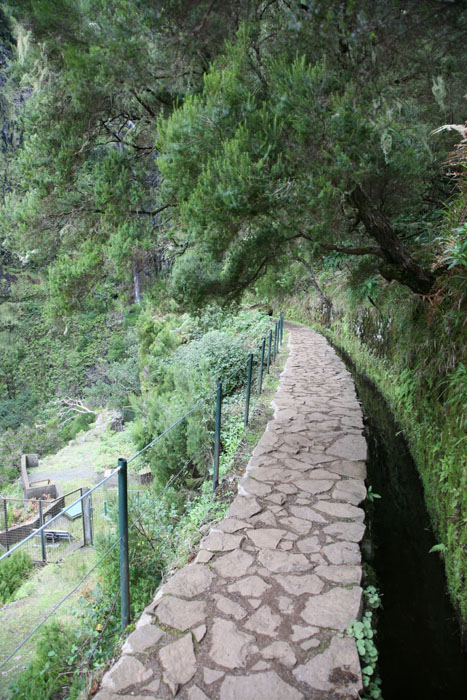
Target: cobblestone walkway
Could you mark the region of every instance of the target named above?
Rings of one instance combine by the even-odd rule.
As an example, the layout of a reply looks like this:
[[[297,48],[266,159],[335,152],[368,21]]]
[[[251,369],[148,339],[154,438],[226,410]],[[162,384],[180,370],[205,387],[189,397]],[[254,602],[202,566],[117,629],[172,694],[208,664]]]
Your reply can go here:
[[[124,645],[121,658],[105,675],[95,700],[162,698],[238,700],[340,700],[357,697],[362,686],[360,666],[354,640],[338,634],[351,620],[359,616],[362,604],[360,544],[365,529],[363,510],[358,507],[367,493],[364,485],[366,445],[362,432],[362,415],[350,374],[324,338],[310,330],[293,326],[289,336],[290,354],[274,400],[275,413],[253,454],[226,518],[215,526],[203,540],[196,560],[176,573],[155,596]]]

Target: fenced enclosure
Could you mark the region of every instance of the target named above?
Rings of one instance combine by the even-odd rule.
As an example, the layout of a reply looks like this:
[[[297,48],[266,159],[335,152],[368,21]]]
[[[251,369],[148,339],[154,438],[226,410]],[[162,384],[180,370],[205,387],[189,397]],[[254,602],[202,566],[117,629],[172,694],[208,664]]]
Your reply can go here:
[[[23,543],[21,549],[29,554],[34,563],[56,562],[72,549],[92,543],[92,505],[91,496],[86,498],[87,486],[74,490],[55,499],[19,499],[3,497],[0,500],[1,507],[0,520],[4,528],[0,531],[0,545],[8,552],[19,543]],[[84,497],[80,502],[76,499],[80,497]]]
[[[21,551],[25,552],[38,564],[56,564],[60,567],[67,567],[72,560],[77,574],[69,579],[69,589],[65,592],[63,586],[57,586],[47,608],[41,606],[28,617],[29,632],[20,639],[17,633],[3,636],[0,645],[0,670],[4,675],[18,667],[20,650],[26,645],[32,645],[31,638],[60,608],[64,615],[86,582],[93,581],[103,560],[119,551],[121,622],[122,632],[130,622],[130,600],[131,562],[134,554],[129,547],[129,535],[143,526],[146,518],[158,519],[164,510],[166,495],[176,482],[189,476],[199,476],[198,465],[200,459],[211,463],[212,490],[214,498],[218,486],[224,433],[233,415],[247,427],[254,400],[261,394],[264,378],[276,358],[283,339],[283,314],[253,354],[249,354],[246,366],[240,366],[227,377],[222,378],[211,392],[204,396],[188,411],[129,459],[120,458],[115,466],[100,482],[91,488],[83,487],[52,500],[42,499],[31,501],[0,498],[0,519],[4,526],[0,536],[0,546],[5,550],[0,559],[0,577],[2,561]],[[189,419],[201,412],[206,426],[206,440],[181,464],[171,473],[164,488],[153,496],[145,484],[151,480],[151,472],[146,467],[137,472],[137,464],[149,450],[176,435],[176,431],[188,430]],[[242,404],[229,402],[228,396],[232,386],[243,392]],[[170,541],[171,531],[167,529],[161,537],[161,546]],[[98,556],[94,548],[97,541],[105,542],[105,548],[100,547]],[[129,521],[129,500],[132,516]]]

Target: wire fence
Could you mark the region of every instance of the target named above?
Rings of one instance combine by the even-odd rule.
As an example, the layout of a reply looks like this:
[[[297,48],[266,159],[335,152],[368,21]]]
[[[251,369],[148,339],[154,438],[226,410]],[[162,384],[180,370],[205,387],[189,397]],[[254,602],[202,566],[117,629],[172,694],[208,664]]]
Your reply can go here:
[[[83,487],[55,498],[35,499],[20,499],[1,497],[0,502],[0,519],[3,528],[0,532],[0,544],[8,552],[17,544],[22,543],[21,549],[29,554],[33,562],[45,564],[58,561],[73,549],[91,543],[87,523],[90,517],[90,503],[86,500],[76,503],[77,498],[84,495],[87,489]],[[54,516],[57,516],[52,523],[48,524]]]
[[[59,570],[55,579],[55,589],[50,591],[45,606],[39,600],[28,620],[29,632],[24,636],[24,623],[15,634],[14,620],[10,620],[12,628],[12,634],[2,634],[0,641],[0,671],[3,678],[20,670],[22,656],[17,654],[26,646],[26,652],[33,636],[59,609],[65,610],[107,557],[119,546],[121,619],[122,631],[130,623],[130,596],[131,558],[129,550],[129,531],[139,528],[146,516],[158,520],[163,532],[165,526],[162,518],[166,496],[177,480],[193,471],[193,466],[203,454],[212,460],[212,482],[214,495],[219,482],[219,468],[221,448],[221,435],[226,416],[223,416],[223,390],[237,375],[245,378],[243,385],[244,394],[243,423],[247,427],[254,398],[261,394],[263,381],[279,351],[283,336],[283,314],[255,352],[249,355],[246,371],[243,365],[219,382],[217,387],[129,459],[119,458],[117,468],[109,472],[104,479],[90,489],[84,487],[51,500],[39,499],[32,501],[4,498],[0,498],[0,523],[3,516],[3,528],[0,532],[0,551],[5,550],[0,557],[0,578],[3,561],[18,552],[26,552],[34,562],[43,565],[53,563],[75,570],[75,575],[68,575],[69,591],[63,596],[63,569]],[[128,467],[175,429],[183,424],[196,412],[201,410],[209,412],[212,427],[209,444],[201,444],[182,466],[174,470],[163,489],[152,499],[147,497],[147,485],[152,479],[151,469],[142,469],[128,481]],[[99,537],[106,537],[107,549],[98,558],[93,546]],[[138,516],[128,523],[128,503]],[[8,605],[0,620],[8,625]],[[169,540],[171,532],[167,531],[165,537]],[[89,567],[89,552],[93,563]]]

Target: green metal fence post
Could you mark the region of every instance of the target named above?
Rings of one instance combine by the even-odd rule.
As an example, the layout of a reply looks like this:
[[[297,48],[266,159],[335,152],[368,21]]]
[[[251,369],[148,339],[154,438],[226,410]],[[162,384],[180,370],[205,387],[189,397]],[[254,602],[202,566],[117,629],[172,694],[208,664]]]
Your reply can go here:
[[[258,396],[260,396],[262,389],[263,370],[264,366],[265,346],[266,341],[265,338],[262,340],[261,351],[260,366],[259,370],[258,387]]]
[[[272,335],[272,330],[269,331],[268,340],[268,347],[267,366],[267,372],[269,375],[271,360],[271,355]]]
[[[277,351],[277,330],[278,332],[277,321],[275,324],[274,332],[273,351],[273,361],[277,360],[276,359]]]
[[[3,500],[4,515],[5,533],[5,538],[6,550],[9,551],[9,540],[8,521],[8,517],[7,502],[5,498]]]
[[[86,494],[89,490],[89,487],[82,487],[81,491],[84,496],[82,503],[83,534],[84,540],[84,545],[92,545],[93,543],[92,516],[91,515],[91,500],[92,496],[86,496]],[[106,515],[106,501],[104,501],[104,515]]]
[[[81,508],[82,529],[83,537],[83,546],[87,545],[86,544],[86,529],[85,525],[84,508],[84,504],[82,500],[80,504]],[[80,497],[82,498],[84,493],[83,488],[82,486],[80,489]]]
[[[222,397],[222,382],[218,382],[217,388],[216,405],[215,435],[214,454],[213,477],[213,494],[215,494],[219,479],[219,467],[220,445],[221,419]]]
[[[251,389],[252,370],[253,360],[253,353],[250,353],[248,361],[248,372],[246,392],[246,398],[244,420],[245,428],[248,424],[249,416],[249,409]]]
[[[121,627],[123,633],[130,621],[130,600],[129,577],[129,550],[128,527],[128,496],[127,473],[127,460],[119,457],[118,464],[118,496],[119,518],[120,554],[120,584],[121,606]]]
[[[280,312],[280,341],[281,345],[283,341],[283,329],[284,317],[282,312]]]
[[[41,546],[42,560],[45,564],[47,560],[46,557],[46,543],[44,529],[41,527],[44,525],[43,512],[43,508],[42,501],[40,500],[38,501],[39,509],[39,524],[41,529],[40,532],[41,542]]]

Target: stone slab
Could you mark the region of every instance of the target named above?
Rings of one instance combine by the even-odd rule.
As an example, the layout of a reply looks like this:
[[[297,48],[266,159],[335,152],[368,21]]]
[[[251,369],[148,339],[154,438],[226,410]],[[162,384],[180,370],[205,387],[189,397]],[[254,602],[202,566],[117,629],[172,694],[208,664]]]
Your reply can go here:
[[[219,618],[215,618],[213,622],[212,629],[211,646],[209,652],[209,656],[215,663],[228,669],[240,668],[245,666],[250,656],[257,652],[254,636],[237,629],[237,627],[233,622]]]
[[[231,534],[243,529],[250,528],[251,524],[245,521],[239,520],[235,518],[225,518],[222,522],[218,524],[218,528],[226,532]]]
[[[331,480],[313,479],[304,480],[303,478],[299,480],[295,481],[296,486],[303,491],[308,493],[315,494],[322,493],[330,490],[334,486],[336,482]]]
[[[224,578],[237,578],[245,575],[254,561],[253,557],[249,554],[240,550],[236,550],[228,554],[217,558],[212,565],[218,574],[220,576]]]
[[[329,646],[322,654],[318,654],[305,664],[296,668],[293,673],[298,680],[319,691],[334,691],[345,696],[345,698],[358,697],[363,688],[358,655],[354,639],[334,637]]]
[[[219,529],[211,529],[210,533],[201,540],[200,546],[205,550],[214,552],[221,551],[231,551],[239,549],[244,538],[244,535],[238,535],[226,533]]]
[[[355,522],[336,522],[324,528],[325,533],[346,541],[360,542],[363,538],[365,531],[365,526],[363,523]]]
[[[178,686],[185,684],[195,675],[197,669],[196,660],[194,653],[192,637],[190,633],[180,639],[162,648],[159,652],[159,657],[163,670],[163,680],[169,687],[174,695],[177,692]]]
[[[305,574],[301,575],[279,575],[275,576],[275,579],[281,586],[285,590],[290,594],[297,596],[305,594],[310,594],[315,595],[321,593],[324,587],[323,581],[317,576],[313,574]]]
[[[123,655],[116,663],[104,676],[101,683],[101,687],[113,693],[117,693],[127,688],[131,685],[145,682],[151,678],[153,674],[152,670],[145,667],[139,660],[131,656]]]
[[[167,595],[163,597],[156,610],[156,615],[163,624],[181,631],[185,631],[204,621],[206,613],[206,603],[203,601],[187,601]]]
[[[316,575],[325,580],[343,585],[356,584],[360,584],[362,576],[362,568],[359,566],[342,565],[338,566],[334,565],[329,566],[322,565],[315,567],[314,572]]]
[[[365,461],[367,458],[367,444],[365,438],[360,435],[347,435],[335,441],[326,451],[326,453],[349,461]]]
[[[310,565],[306,557],[302,554],[298,554],[273,550],[263,550],[259,553],[258,558],[259,562],[265,566],[269,571],[277,573],[287,573],[301,571],[305,571],[309,569]]]
[[[219,611],[230,617],[234,618],[236,620],[240,620],[244,618],[247,614],[246,610],[240,605],[234,601],[227,597],[220,594],[214,594],[212,598],[216,601],[216,605]]]
[[[133,654],[143,652],[147,649],[153,646],[164,636],[164,632],[155,625],[149,624],[137,629],[129,635],[122,648],[122,654]]]
[[[258,576],[254,575],[245,578],[235,583],[228,586],[228,591],[232,593],[240,593],[242,596],[255,598],[264,594],[271,586]]]
[[[240,519],[240,520],[249,518],[262,510],[262,506],[260,506],[254,497],[248,498],[240,496],[236,496],[227,513],[227,517],[232,518]]]
[[[330,628],[340,630],[348,626],[351,620],[357,619],[360,616],[362,604],[362,590],[359,586],[355,586],[349,589],[345,588],[333,588],[327,592],[309,598],[300,616],[308,623],[314,626]]]
[[[244,626],[247,629],[259,634],[270,636],[275,636],[277,628],[278,628],[282,621],[280,616],[273,613],[271,609],[268,605],[263,605],[252,615]]]
[[[296,657],[290,645],[283,641],[276,641],[261,650],[261,654],[265,659],[272,660],[277,660],[282,665],[288,668],[293,668],[296,664]]]
[[[178,571],[163,587],[164,593],[169,593],[173,595],[180,596],[188,598],[192,598],[202,593],[208,589],[213,579],[213,575],[209,568],[200,564],[191,564]]]
[[[334,501],[322,501],[320,500],[314,504],[314,508],[319,511],[327,514],[333,517],[345,519],[364,520],[365,514],[362,508],[358,508],[350,504],[333,502]]]
[[[222,684],[220,692],[220,700],[303,700],[304,697],[302,693],[281,679],[278,674],[273,671],[262,672],[244,676],[227,676]]]
[[[260,528],[248,531],[248,536],[253,542],[257,548],[275,549],[282,538],[286,534],[285,530],[274,528],[267,528],[259,529]]]
[[[353,565],[357,565],[361,563],[361,551],[357,543],[345,541],[327,545],[323,547],[322,551],[331,564],[340,565],[340,564]]]

